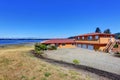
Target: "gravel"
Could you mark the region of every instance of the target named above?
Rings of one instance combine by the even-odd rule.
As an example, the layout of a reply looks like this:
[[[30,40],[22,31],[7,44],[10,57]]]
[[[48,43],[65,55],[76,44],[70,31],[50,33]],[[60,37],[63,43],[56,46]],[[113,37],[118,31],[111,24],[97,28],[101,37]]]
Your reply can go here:
[[[46,51],[45,54],[47,54],[47,57],[53,59],[67,62],[72,63],[73,63],[73,60],[76,59],[80,61],[80,65],[84,65],[87,66],[101,70],[116,74],[120,75],[120,57],[116,57],[112,55],[114,54],[111,54],[100,52],[90,50],[79,48],[73,48],[69,49],[61,49],[50,51]]]

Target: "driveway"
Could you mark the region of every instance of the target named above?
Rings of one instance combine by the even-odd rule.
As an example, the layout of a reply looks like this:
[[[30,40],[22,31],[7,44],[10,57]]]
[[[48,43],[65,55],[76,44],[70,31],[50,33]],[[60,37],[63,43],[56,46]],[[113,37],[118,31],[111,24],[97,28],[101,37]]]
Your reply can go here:
[[[90,50],[79,48],[73,48],[71,49],[61,49],[50,51],[46,51],[45,54],[47,54],[47,57],[53,59],[67,62],[72,63],[73,63],[73,60],[76,59],[80,61],[80,65],[83,65],[98,69],[112,73],[114,73],[120,75],[120,57],[116,57],[112,55],[114,54],[102,53],[104,52],[98,52]]]

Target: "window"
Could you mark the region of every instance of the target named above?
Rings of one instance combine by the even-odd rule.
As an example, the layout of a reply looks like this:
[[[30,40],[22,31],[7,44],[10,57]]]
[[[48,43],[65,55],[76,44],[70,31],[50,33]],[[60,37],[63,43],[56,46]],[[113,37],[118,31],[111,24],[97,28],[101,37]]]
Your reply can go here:
[[[65,46],[65,44],[62,44],[62,46]]]
[[[78,40],[80,40],[80,37],[78,37]]]
[[[92,36],[88,36],[88,40],[92,40]]]
[[[95,36],[96,41],[99,37],[100,36]]]
[[[84,40],[84,37],[81,38]]]

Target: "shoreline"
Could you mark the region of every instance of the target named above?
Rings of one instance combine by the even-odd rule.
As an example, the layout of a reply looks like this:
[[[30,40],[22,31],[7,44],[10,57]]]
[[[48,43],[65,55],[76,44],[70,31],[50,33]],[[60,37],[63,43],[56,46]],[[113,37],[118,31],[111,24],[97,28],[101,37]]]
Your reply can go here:
[[[16,48],[26,46],[34,46],[35,43],[19,43],[17,44],[0,44],[0,49],[1,49],[14,48]]]

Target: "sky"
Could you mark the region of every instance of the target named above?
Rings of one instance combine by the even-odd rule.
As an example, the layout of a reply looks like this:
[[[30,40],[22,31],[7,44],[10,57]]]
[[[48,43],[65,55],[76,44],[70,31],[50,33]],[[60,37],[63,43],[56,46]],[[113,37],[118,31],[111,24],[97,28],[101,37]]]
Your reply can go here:
[[[65,38],[71,36],[73,36],[86,33],[91,33],[95,31],[96,27],[99,27],[101,30],[102,31],[109,28],[113,34],[114,33],[120,32],[120,0],[0,0],[0,38]]]

